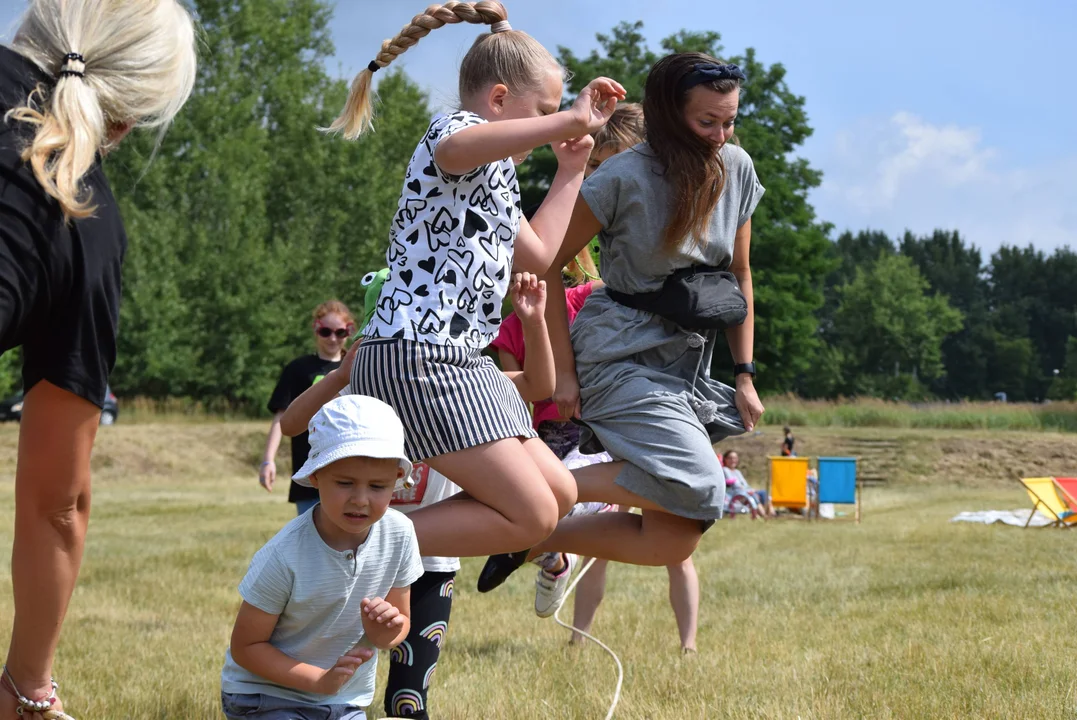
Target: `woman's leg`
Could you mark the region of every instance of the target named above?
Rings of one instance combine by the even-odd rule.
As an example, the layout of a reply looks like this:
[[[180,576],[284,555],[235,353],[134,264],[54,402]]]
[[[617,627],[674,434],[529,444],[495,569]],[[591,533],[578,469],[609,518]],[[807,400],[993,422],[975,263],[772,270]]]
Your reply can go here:
[[[573,626],[585,632],[590,632],[598,608],[604,596],[608,561],[596,559],[592,566],[576,586],[574,605]],[[575,643],[582,641],[582,636],[574,632],[570,642]],[[580,568],[586,566],[588,558],[581,558]]]
[[[384,703],[386,715],[429,720],[428,692],[450,617],[455,572],[432,573],[428,572],[412,585],[411,604],[411,629],[406,639],[396,648],[390,651],[390,663]],[[427,631],[440,623],[444,625],[445,633],[432,633]]]
[[[461,487],[466,493],[411,513],[421,552],[427,555],[467,557],[524,550],[534,545],[549,535],[556,526],[558,518],[575,503],[575,488],[568,473],[539,441],[510,438],[429,459],[428,464]],[[553,459],[552,464],[546,460],[542,450]]]
[[[576,483],[578,491],[577,502],[603,502],[620,506],[624,508],[636,507],[646,510],[663,510],[659,505],[620,486],[615,481],[625,464],[623,461],[615,461],[576,468],[571,471]]]
[[[16,475],[16,512],[12,562],[12,578],[15,612],[6,665],[20,693],[33,700],[49,695],[53,659],[66,611],[80,568],[90,509],[90,458],[101,412],[94,404],[42,380],[26,394],[21,422]],[[0,692],[0,718],[14,717],[14,700],[8,692]]]
[[[680,517],[662,511],[644,510],[642,515],[626,512],[610,512],[589,516],[564,518],[550,536],[535,546],[531,552],[536,555],[543,552],[563,552],[637,565],[658,566],[680,563],[690,556],[696,547],[702,534],[701,521]]]
[[[695,651],[700,597],[698,576],[691,557],[680,563],[667,566],[669,578],[669,599],[675,615],[682,649],[688,651]]]

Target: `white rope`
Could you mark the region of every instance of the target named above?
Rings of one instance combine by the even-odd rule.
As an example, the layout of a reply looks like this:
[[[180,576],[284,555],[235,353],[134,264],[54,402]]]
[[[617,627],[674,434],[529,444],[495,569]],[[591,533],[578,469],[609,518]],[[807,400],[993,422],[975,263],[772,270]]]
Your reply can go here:
[[[607,645],[588,633],[561,620],[559,614],[565,603],[563,603],[554,614],[553,618],[560,626],[575,632],[595,643],[609,654],[613,659],[616,666],[618,676],[612,700],[605,720],[612,720],[617,705],[619,700],[624,677],[623,666],[618,656]],[[582,568],[565,592],[566,602],[568,597],[572,593],[579,582],[595,562],[596,558],[591,558],[589,562]]]

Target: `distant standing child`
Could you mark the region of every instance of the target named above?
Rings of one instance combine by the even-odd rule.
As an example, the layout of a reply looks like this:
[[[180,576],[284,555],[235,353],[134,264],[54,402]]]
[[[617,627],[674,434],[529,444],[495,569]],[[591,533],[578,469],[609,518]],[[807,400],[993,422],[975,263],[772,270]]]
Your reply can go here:
[[[267,407],[274,414],[266,441],[265,451],[259,470],[259,482],[268,492],[272,492],[277,475],[276,457],[282,437],[279,420],[290,403],[307,389],[338,367],[345,352],[348,337],[355,332],[355,322],[347,306],[335,299],[321,304],[313,311],[311,326],[316,353],[299,356],[284,367]],[[296,505],[297,514],[302,514],[311,508],[318,500],[317,490],[291,481],[288,492],[288,501]],[[304,421],[304,432],[292,439],[291,454],[293,472],[306,462],[309,448]]]
[[[787,457],[795,457],[795,439],[791,429],[787,426],[783,429],[784,437],[782,445],[781,455]]]
[[[366,720],[364,709],[373,701],[376,665],[375,650],[396,647],[410,631],[410,586],[424,573],[411,520],[388,507],[395,488],[413,471],[404,453],[404,429],[391,407],[373,398],[353,395],[332,400],[314,415],[309,425],[311,456],[292,478],[319,491],[319,504],[290,522],[256,554],[239,588],[243,601],[235,623],[222,674],[222,707],[229,720],[282,720],[295,717],[340,720]]]

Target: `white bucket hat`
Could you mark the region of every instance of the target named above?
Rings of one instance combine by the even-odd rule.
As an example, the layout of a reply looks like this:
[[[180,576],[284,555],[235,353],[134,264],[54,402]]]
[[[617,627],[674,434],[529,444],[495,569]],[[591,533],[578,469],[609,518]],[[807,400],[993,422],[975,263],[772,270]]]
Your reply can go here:
[[[307,461],[291,478],[300,485],[311,487],[309,476],[335,461],[350,457],[367,457],[383,459],[397,459],[404,472],[403,477],[397,484],[398,489],[410,480],[413,466],[404,454],[404,433],[402,425],[394,410],[387,404],[373,397],[352,394],[338,397],[325,404],[313,417],[308,426],[310,450]]]

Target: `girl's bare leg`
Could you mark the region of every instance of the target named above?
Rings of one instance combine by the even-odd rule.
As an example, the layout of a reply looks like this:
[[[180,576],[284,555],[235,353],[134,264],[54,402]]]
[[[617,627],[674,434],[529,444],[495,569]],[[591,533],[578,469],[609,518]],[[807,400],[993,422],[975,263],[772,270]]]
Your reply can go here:
[[[577,583],[575,594],[574,605],[573,626],[585,632],[590,632],[598,608],[604,596],[608,561],[596,559],[587,574]],[[575,643],[582,641],[582,636],[574,632],[570,642]],[[589,558],[582,558],[579,567],[585,567]]]
[[[698,577],[691,556],[681,563],[667,566],[669,578],[669,599],[675,615],[682,649],[688,651],[695,651],[700,599],[700,593]]]
[[[522,550],[534,545],[549,535],[556,526],[561,506],[575,503],[575,487],[558,475],[548,479],[543,473],[550,470],[540,453],[534,453],[529,444],[517,438],[510,438],[429,459],[428,464],[461,487],[467,493],[410,513],[423,555],[470,557]]]

